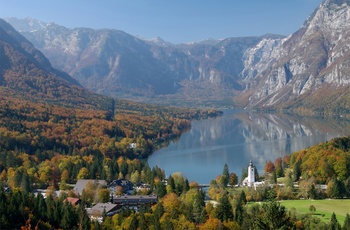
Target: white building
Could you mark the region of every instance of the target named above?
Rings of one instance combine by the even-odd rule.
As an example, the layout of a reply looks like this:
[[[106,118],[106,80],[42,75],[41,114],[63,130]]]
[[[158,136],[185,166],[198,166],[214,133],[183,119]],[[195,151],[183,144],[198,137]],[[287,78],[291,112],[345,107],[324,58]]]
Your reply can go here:
[[[243,186],[254,187],[254,189],[255,189],[260,186],[264,186],[265,184],[265,182],[256,182],[255,179],[255,167],[252,162],[251,159],[248,168],[248,176],[243,180],[242,184]]]
[[[255,183],[255,168],[251,160],[250,159],[250,163],[248,167],[248,186],[252,187],[251,186]]]
[[[248,177],[246,177],[243,181],[243,185],[246,186],[250,187],[254,186],[255,180],[255,168],[251,160],[250,161],[248,168]]]

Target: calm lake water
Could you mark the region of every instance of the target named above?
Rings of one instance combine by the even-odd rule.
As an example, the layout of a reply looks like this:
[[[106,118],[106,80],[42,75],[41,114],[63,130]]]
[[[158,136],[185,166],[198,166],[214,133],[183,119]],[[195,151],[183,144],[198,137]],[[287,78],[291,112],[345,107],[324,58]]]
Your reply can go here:
[[[148,162],[151,167],[158,165],[160,168],[164,169],[167,176],[175,172],[182,172],[187,177],[189,181],[196,181],[201,184],[207,184],[221,174],[225,163],[227,163],[230,172],[234,172],[240,177],[243,167],[246,169],[251,159],[258,169],[259,174],[263,174],[263,169],[266,161],[271,160],[274,162],[276,158],[291,154],[291,153],[331,139],[335,137],[350,135],[350,123],[342,120],[328,120],[299,117],[284,115],[249,113],[245,111],[229,110],[225,110],[223,116],[217,118],[197,121],[193,121],[191,129],[177,140],[172,142],[166,147],[155,152],[149,157]]]

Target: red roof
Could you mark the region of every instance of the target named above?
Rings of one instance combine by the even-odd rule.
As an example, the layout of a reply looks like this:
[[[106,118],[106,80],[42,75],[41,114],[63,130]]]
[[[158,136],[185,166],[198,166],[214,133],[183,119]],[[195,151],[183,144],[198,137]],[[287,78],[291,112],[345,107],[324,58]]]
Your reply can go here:
[[[81,200],[78,198],[68,197],[64,200],[68,202],[69,202],[73,205],[75,205]]]

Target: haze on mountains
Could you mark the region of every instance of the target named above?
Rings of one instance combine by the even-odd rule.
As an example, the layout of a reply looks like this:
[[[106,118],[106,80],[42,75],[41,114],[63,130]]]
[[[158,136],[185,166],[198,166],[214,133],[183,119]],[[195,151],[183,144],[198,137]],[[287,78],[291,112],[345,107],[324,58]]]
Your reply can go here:
[[[66,73],[58,70],[52,67],[48,59],[25,38],[15,30],[4,20],[0,19],[0,74],[0,97],[16,98],[28,100],[32,102],[47,102],[55,104],[78,108],[109,109],[113,100],[104,96],[96,94],[84,88],[74,79]]]
[[[269,34],[259,37],[250,37],[230,38],[175,45],[159,39],[151,40],[143,40],[118,30],[106,29],[97,30],[85,28],[70,29],[51,23],[46,23],[31,19],[20,20],[12,18],[5,19],[46,55],[54,67],[68,73],[83,86],[97,93],[115,97],[166,104],[200,106],[238,106],[246,108],[297,110],[309,113],[323,113],[327,110],[331,113],[349,114],[350,106],[349,52],[350,0],[325,0],[295,33],[287,37]]]

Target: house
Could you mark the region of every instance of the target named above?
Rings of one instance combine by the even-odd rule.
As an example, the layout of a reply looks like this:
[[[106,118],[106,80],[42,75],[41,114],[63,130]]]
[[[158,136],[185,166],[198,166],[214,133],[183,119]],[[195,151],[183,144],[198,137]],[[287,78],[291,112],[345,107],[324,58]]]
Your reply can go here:
[[[77,193],[79,195],[81,195],[83,190],[89,182],[92,183],[93,183],[97,186],[95,187],[102,186],[107,186],[107,182],[105,180],[101,180],[85,179],[79,179],[75,185],[73,189],[73,191]]]
[[[113,199],[113,203],[116,204],[123,206],[139,206],[142,204],[156,204],[158,200],[158,197],[155,195],[124,195],[120,196],[114,196]]]
[[[113,180],[108,186],[108,188],[112,194],[115,194],[116,191],[118,186],[121,187],[122,187],[123,193],[127,193],[128,191],[132,191],[134,186],[132,182],[128,180],[124,179],[121,179],[117,180]]]
[[[62,190],[58,190],[46,189],[35,189],[33,192],[33,193],[36,197],[39,193],[46,199],[48,195],[52,195],[54,197],[58,197],[62,195],[60,194],[66,194],[66,191]]]
[[[81,200],[78,198],[71,197],[67,197],[63,202],[68,202],[72,204],[74,206],[75,206],[81,203]]]
[[[137,145],[135,144],[137,143],[130,143],[129,146],[129,148],[134,149],[135,149]]]
[[[87,213],[91,220],[97,220],[100,222],[102,222],[103,214],[105,212],[107,216],[112,216],[117,213],[118,213],[119,207],[119,206],[115,204],[105,203],[97,203],[96,205],[91,208],[86,209]]]
[[[11,187],[4,187],[3,189],[4,193],[10,193],[12,191]]]
[[[139,183],[138,185],[134,187],[134,191],[135,190],[138,192],[144,190],[149,191],[150,189],[150,185],[143,183]]]

